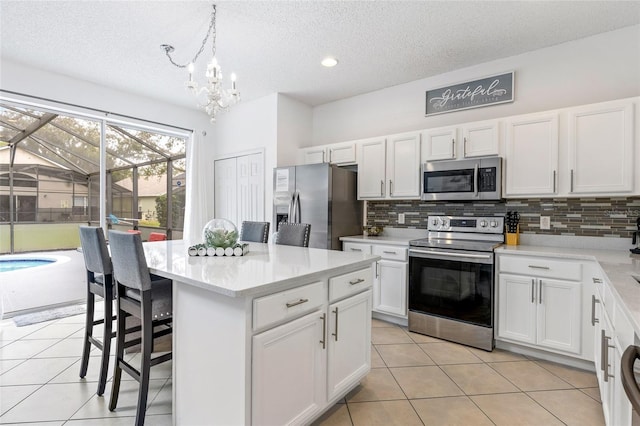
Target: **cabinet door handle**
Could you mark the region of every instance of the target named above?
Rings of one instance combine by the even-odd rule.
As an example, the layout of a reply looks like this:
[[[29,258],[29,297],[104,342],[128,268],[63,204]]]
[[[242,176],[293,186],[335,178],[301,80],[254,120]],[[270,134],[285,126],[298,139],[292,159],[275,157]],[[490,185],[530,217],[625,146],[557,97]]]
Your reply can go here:
[[[322,163],[325,163],[325,153],[326,152],[322,151]]]
[[[352,248],[354,247],[350,248],[351,251],[362,252],[362,249],[358,248]]]
[[[602,283],[603,282],[602,279],[598,278],[594,278],[596,277],[592,278],[593,283],[598,284]]]
[[[309,299],[302,299],[302,298],[297,301],[293,302],[288,302],[286,303],[286,307],[289,308],[305,303],[309,301]]]
[[[553,191],[555,194],[556,190],[556,184],[557,180],[556,178],[557,172],[555,169],[553,172]]]
[[[383,251],[384,254],[394,254],[394,255],[398,253],[394,251]]]
[[[365,279],[361,278],[360,278],[353,280],[349,281],[350,286],[351,285],[355,285],[361,283],[365,281]]]
[[[535,289],[534,291],[535,285],[535,279],[532,279],[531,282],[531,303],[535,303]]]
[[[467,139],[465,136],[463,139],[463,153],[465,158],[467,154],[466,145],[467,147]]]
[[[323,313],[321,317],[320,317],[322,321],[322,340],[320,340],[321,345],[322,343],[322,348],[325,349],[326,347],[326,337],[325,339],[326,333],[326,313]]]
[[[393,195],[393,189],[392,180],[389,180],[390,190],[390,195]]]
[[[455,158],[455,138],[452,138],[452,154],[451,158]]]
[[[607,347],[605,343],[606,342],[605,337],[606,339],[605,331],[603,328],[601,331],[601,365],[600,367],[603,372],[605,371],[605,366],[607,362],[608,364],[607,355]]]
[[[539,298],[538,300],[539,304],[542,304],[542,284],[543,284],[542,280],[539,280]]]
[[[551,269],[549,267],[545,266],[532,265],[528,265],[529,268],[538,269],[547,270]]]
[[[384,182],[385,181],[381,180],[381,196],[384,196]]]
[[[572,168],[570,171],[570,192],[573,192],[574,190],[574,171]]]
[[[376,280],[379,276],[379,262],[376,262],[375,268]]]
[[[607,382],[609,378],[614,378],[615,376],[609,373],[609,366],[610,368],[609,359],[609,348],[614,348],[615,346],[609,344],[610,337],[606,336],[604,330],[602,330],[603,344],[603,365],[604,381]]]
[[[329,154],[328,159],[329,161],[327,162],[331,163],[332,154],[332,150],[329,150]]]
[[[335,341],[338,341],[338,307],[336,306],[335,310],[331,312],[334,313],[335,313],[335,333],[333,333],[331,334],[335,337]]]
[[[599,323],[599,318],[598,320],[595,316],[595,307],[596,303],[600,303],[600,301],[594,296],[596,295],[592,295],[592,301],[591,308],[592,306],[591,320],[592,326],[595,326],[596,323]]]

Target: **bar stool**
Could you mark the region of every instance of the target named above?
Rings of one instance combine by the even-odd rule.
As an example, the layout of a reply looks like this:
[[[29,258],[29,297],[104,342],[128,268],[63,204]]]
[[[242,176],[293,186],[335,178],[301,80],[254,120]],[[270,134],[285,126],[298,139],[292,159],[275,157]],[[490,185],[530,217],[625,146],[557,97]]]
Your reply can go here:
[[[241,226],[240,241],[247,241],[254,242],[267,243],[268,241],[270,222],[265,222],[243,221]]]
[[[310,224],[304,223],[293,223],[281,222],[278,227],[277,237],[275,242],[276,244],[297,246],[302,247],[309,247]]]
[[[152,358],[154,338],[170,334],[172,330],[172,281],[149,273],[140,235],[117,231],[109,231],[113,267],[114,283],[116,289],[117,311],[117,324],[116,357],[109,409],[113,412],[117,405],[122,372],[123,370],[139,382],[139,390],[135,425],[143,425],[145,419],[150,373],[150,367],[172,359],[171,351]],[[125,315],[132,315],[141,321],[141,363],[138,370],[124,359],[125,337]],[[154,333],[154,327],[159,328]]]
[[[92,344],[99,348],[102,352],[97,394],[102,395],[105,389],[110,350],[111,340],[115,335],[112,331],[112,322],[114,318],[112,310],[112,302],[114,298],[114,293],[112,277],[112,265],[102,228],[96,227],[81,226],[79,228],[82,251],[84,258],[87,275],[87,302],[85,326],[84,341],[79,377],[84,378],[88,370],[89,354]],[[103,298],[104,308],[104,319],[94,320],[96,295]],[[93,337],[93,327],[100,324],[104,324],[102,342]]]

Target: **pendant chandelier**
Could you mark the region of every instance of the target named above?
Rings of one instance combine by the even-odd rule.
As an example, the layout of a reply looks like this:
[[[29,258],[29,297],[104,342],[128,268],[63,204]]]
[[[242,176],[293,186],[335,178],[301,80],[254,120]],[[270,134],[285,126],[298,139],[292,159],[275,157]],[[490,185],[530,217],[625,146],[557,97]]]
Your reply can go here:
[[[216,116],[219,111],[225,111],[240,100],[240,95],[236,85],[236,75],[232,73],[230,76],[231,83],[228,89],[223,88],[223,74],[215,56],[216,52],[216,5],[213,4],[209,28],[203,41],[199,49],[189,64],[180,64],[175,62],[170,54],[175,50],[173,46],[166,44],[162,44],[161,46],[169,60],[173,65],[179,68],[188,68],[189,78],[185,83],[186,88],[196,96],[199,107],[203,108],[210,117],[211,123],[215,122]],[[207,66],[205,74],[206,80],[206,84],[201,86],[194,79],[195,62],[203,51],[207,42],[210,37],[212,38],[212,56]]]

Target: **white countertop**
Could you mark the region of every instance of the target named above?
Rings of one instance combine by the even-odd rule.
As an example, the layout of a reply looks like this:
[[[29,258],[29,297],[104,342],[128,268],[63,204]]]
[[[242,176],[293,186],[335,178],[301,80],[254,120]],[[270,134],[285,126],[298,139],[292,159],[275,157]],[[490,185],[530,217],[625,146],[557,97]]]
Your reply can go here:
[[[633,324],[636,334],[640,336],[640,285],[633,277],[640,277],[640,255],[633,254],[626,250],[606,250],[540,246],[529,246],[525,245],[513,246],[504,245],[496,249],[496,254],[507,254],[541,256],[580,260],[597,261],[611,286],[617,300]]]
[[[371,236],[358,235],[352,236],[340,237],[340,240],[344,242],[368,243],[407,246],[409,246],[409,241],[415,238],[400,237],[388,236]]]
[[[244,297],[264,294],[308,283],[327,273],[338,275],[360,267],[370,267],[372,262],[379,260],[379,256],[311,248],[255,243],[249,243],[249,253],[241,257],[231,256],[212,257],[188,256],[187,246],[183,240],[144,243],[145,254],[151,273],[231,297]]]

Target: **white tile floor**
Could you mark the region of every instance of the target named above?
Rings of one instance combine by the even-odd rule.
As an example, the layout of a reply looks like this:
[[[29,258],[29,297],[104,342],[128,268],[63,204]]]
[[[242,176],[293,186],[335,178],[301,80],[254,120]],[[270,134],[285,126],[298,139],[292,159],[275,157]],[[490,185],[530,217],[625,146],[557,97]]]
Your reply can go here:
[[[498,350],[490,353],[409,332],[404,328],[374,320],[372,334],[372,371],[355,390],[317,421],[317,425],[512,425],[516,424],[549,425],[553,424],[600,425],[604,423],[595,374]],[[94,348],[86,379],[78,378],[85,316],[81,315],[17,328],[9,318],[0,323],[0,425],[130,425],[134,423],[138,383],[124,373],[117,411],[109,412],[108,407],[111,384],[110,377],[103,397],[95,395],[100,352]],[[171,425],[172,401],[171,361],[152,368],[146,425]],[[130,359],[140,355],[127,354]]]

